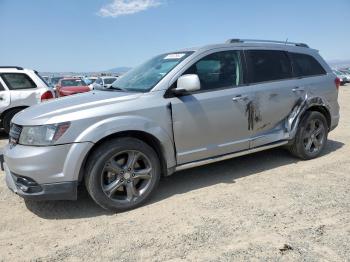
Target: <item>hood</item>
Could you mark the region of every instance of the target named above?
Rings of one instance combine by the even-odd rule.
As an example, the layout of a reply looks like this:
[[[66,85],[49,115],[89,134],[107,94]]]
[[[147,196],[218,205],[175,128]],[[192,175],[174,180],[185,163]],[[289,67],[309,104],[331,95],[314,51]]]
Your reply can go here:
[[[76,120],[84,117],[88,117],[98,111],[102,114],[106,112],[105,110],[111,110],[111,108],[118,110],[117,105],[123,104],[135,100],[144,94],[142,93],[121,92],[113,91],[94,91],[90,92],[64,97],[39,104],[26,109],[16,115],[12,121],[16,124],[26,126],[51,124]],[[97,109],[101,108],[101,110]]]

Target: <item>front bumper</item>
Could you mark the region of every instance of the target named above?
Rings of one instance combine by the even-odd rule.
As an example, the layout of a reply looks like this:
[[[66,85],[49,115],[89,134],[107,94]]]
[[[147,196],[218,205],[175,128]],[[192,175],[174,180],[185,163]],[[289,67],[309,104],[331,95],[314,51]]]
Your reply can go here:
[[[72,200],[77,198],[77,186],[81,177],[81,168],[87,155],[94,143],[85,142],[83,143],[77,143],[43,147],[38,147],[17,145],[13,147],[6,146],[4,152],[4,162],[3,166],[6,174],[6,183],[10,189],[19,195],[25,198],[29,198],[39,200]]]
[[[47,184],[37,184],[34,180],[12,174],[5,162],[4,167],[6,183],[9,189],[20,196],[26,199],[39,200],[77,200],[77,182],[66,182]]]

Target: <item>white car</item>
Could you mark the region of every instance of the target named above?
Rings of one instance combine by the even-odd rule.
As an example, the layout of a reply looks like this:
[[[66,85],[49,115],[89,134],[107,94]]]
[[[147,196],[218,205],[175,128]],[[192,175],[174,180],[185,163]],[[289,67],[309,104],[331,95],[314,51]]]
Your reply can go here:
[[[54,98],[54,94],[51,88],[47,86],[45,80],[36,71],[19,67],[10,67],[0,66],[0,115],[1,127],[3,127],[6,133],[9,133],[11,120],[18,112],[28,107],[46,100]]]
[[[85,78],[84,79],[84,80],[89,87],[91,91],[92,89],[93,91],[93,86],[95,82],[98,78],[99,77],[87,77]]]
[[[109,76],[102,76],[97,79],[93,85],[93,89],[102,89],[109,88],[117,79],[117,77]]]

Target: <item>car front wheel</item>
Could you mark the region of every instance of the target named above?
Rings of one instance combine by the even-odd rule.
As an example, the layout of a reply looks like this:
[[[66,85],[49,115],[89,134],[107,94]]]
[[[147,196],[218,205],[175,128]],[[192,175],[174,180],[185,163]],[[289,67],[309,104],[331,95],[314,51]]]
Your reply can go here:
[[[87,165],[87,174],[85,180],[86,187],[89,193],[96,203],[106,209],[119,212],[135,208],[146,202],[155,190],[159,182],[160,176],[160,168],[159,159],[152,147],[140,140],[132,138],[119,138],[107,142],[99,146],[89,158]]]

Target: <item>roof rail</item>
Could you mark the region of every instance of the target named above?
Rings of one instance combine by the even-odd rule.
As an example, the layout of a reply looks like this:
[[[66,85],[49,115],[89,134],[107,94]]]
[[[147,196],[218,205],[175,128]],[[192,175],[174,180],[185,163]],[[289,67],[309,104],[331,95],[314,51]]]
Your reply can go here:
[[[247,39],[230,39],[226,41],[227,44],[234,43],[248,43],[246,42],[255,43],[271,43],[278,44],[289,45],[293,45],[295,46],[309,48],[309,47],[307,44],[303,43],[297,43],[285,41],[281,41],[267,40]]]
[[[23,68],[22,67],[14,66],[0,66],[0,68],[7,68],[5,69],[9,68],[13,68],[19,70],[23,70]]]

